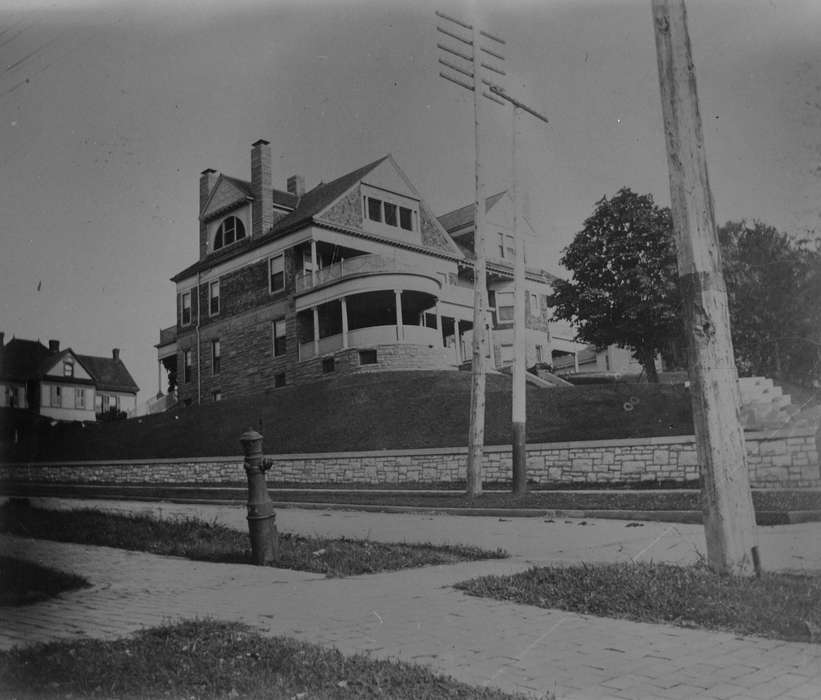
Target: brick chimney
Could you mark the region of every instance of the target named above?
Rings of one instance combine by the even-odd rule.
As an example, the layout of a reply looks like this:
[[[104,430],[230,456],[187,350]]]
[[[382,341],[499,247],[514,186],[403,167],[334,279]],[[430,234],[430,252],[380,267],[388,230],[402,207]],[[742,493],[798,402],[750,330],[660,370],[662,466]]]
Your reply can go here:
[[[216,183],[219,176],[218,172],[210,168],[203,171],[200,176],[199,185],[199,213],[201,214]],[[201,260],[209,251],[209,247],[207,226],[200,220],[200,242],[199,251]]]
[[[269,142],[261,139],[252,144],[251,159],[251,186],[253,199],[252,212],[252,236],[257,237],[266,233],[273,227],[273,220],[272,175],[271,168],[271,152]]]
[[[287,179],[287,191],[292,194],[298,197],[302,197],[305,192],[305,181],[303,176],[298,174],[294,174]]]
[[[52,339],[48,341],[49,353],[58,353],[60,350],[60,341]]]
[[[112,356],[113,360],[118,361],[119,361],[120,357],[119,359],[120,349],[118,348],[113,348],[112,351]]]

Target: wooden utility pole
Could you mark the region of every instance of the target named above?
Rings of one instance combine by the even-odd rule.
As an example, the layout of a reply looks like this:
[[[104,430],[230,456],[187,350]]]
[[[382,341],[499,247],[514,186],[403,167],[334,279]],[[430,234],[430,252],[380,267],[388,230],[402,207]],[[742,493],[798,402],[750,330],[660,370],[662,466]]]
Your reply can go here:
[[[526,445],[526,338],[525,307],[525,252],[524,239],[519,234],[519,201],[517,160],[516,155],[520,108],[516,104],[512,104],[512,162],[511,166],[512,214],[513,232],[515,248],[514,283],[514,324],[513,333],[514,359],[512,375],[512,489],[515,495],[524,495],[527,490]]]
[[[519,233],[520,208],[518,186],[517,145],[520,113],[524,111],[547,124],[547,118],[513,97],[497,85],[491,85],[490,89],[493,94],[510,103],[512,107],[512,154],[511,165],[512,175],[511,195],[513,212],[512,225],[515,244],[514,283],[514,325],[513,332],[514,360],[512,372],[512,491],[518,495],[524,495],[527,490],[526,421],[526,337],[525,304],[526,293],[525,248],[524,239]]]
[[[709,184],[703,136],[684,0],[651,0],[654,25],[670,184],[672,214],[677,246],[678,267],[688,342],[688,358],[697,452],[702,471],[704,522],[709,567],[719,572],[750,576],[757,567],[758,556],[754,513],[749,483],[744,435],[739,420],[739,391],[731,338],[727,298],[715,225],[713,200]]]
[[[471,54],[467,55],[446,45],[437,44],[438,48],[464,61],[461,65],[453,63],[453,59],[439,59],[439,63],[454,72],[472,79],[470,84],[451,73],[439,73],[443,78],[473,92],[474,100],[475,182],[474,223],[474,312],[473,316],[470,418],[466,472],[466,493],[472,497],[482,493],[482,465],[484,441],[485,416],[486,360],[488,353],[487,306],[485,231],[486,196],[481,156],[481,106],[483,97],[499,104],[505,104],[483,88],[491,82],[482,78],[482,69],[505,76],[504,70],[483,61],[483,54],[503,62],[504,56],[480,44],[481,36],[503,45],[503,40],[479,29],[478,17],[474,18],[473,26],[437,11],[437,16],[451,23],[450,30],[437,26],[437,30],[446,36],[471,48]],[[466,39],[455,27],[471,31],[472,39]]]
[[[474,245],[475,258],[474,269],[474,306],[472,348],[472,373],[470,411],[470,423],[467,462],[467,494],[473,496],[482,494],[482,466],[484,439],[485,416],[487,333],[487,303],[485,245],[485,189],[480,152],[481,138],[480,134],[482,93],[481,77],[481,59],[479,53],[479,35],[478,18],[473,19],[473,85],[475,162]]]

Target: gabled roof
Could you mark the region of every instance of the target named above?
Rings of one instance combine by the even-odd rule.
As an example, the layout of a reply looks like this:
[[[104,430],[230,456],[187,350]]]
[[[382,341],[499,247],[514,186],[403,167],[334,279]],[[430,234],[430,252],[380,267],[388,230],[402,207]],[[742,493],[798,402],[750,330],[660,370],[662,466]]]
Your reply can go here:
[[[471,203],[460,208],[444,214],[437,219],[449,234],[462,227],[468,225],[473,225],[474,221],[474,211],[475,205]],[[485,212],[489,211],[506,193],[506,189],[486,198],[486,203]]]
[[[84,355],[77,355],[77,357],[92,377],[98,390],[108,391],[137,392],[139,388],[121,360],[108,357],[99,357]]]
[[[42,366],[51,353],[48,348],[38,341],[14,338],[0,349],[0,378],[5,379],[19,381],[31,380],[37,378],[40,374]]]
[[[279,207],[294,209],[299,201],[299,197],[289,192],[280,190],[273,188],[272,193],[273,203]],[[221,175],[222,178],[232,184],[249,197],[253,197],[251,182],[234,177],[225,175]]]
[[[38,341],[14,338],[0,349],[0,378],[22,382],[41,379],[50,368],[63,357],[70,354],[76,358],[90,375],[97,389],[113,391],[138,392],[138,386],[120,359],[75,354],[69,347],[54,353]]]
[[[327,183],[321,183],[297,199],[289,193],[282,193],[295,200],[296,208],[275,222],[270,232],[255,238],[250,237],[210,255],[186,268],[170,279],[175,282],[186,278],[201,270],[209,268],[216,263],[233,258],[268,243],[272,240],[298,228],[312,221],[314,217],[331,204],[381,163],[391,156],[383,156],[382,158]],[[225,176],[222,176],[235,184],[250,187],[250,183]]]

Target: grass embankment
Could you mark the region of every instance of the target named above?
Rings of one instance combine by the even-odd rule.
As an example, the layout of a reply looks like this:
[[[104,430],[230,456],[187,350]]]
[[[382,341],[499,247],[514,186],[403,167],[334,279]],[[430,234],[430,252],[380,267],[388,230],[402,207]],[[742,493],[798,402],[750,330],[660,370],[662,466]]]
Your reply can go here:
[[[624,563],[625,564],[578,565],[562,567],[538,567],[510,576],[487,576],[459,583],[456,587],[472,595],[605,617],[623,618],[641,622],[664,623],[758,635],[777,639],[821,642],[817,631],[821,629],[821,575],[800,575],[765,573],[760,579],[717,575],[702,565],[683,567],[664,564]]]
[[[485,688],[472,687],[414,665],[399,662],[374,660],[361,655],[343,656],[340,652],[284,638],[266,638],[239,624],[208,621],[193,621],[144,631],[131,638],[108,642],[89,640],[54,643],[0,653],[0,695],[22,699],[49,697],[154,698],[160,697],[209,699],[214,698],[302,698],[309,699],[386,698],[415,700],[427,698],[498,700],[520,697]]]
[[[192,518],[160,520],[147,516],[110,514],[89,509],[62,511],[37,508],[18,500],[12,500],[0,507],[0,532],[49,540],[105,546],[220,563],[252,563],[248,534],[221,525]],[[278,567],[326,574],[330,577],[362,574],[507,556],[502,550],[490,551],[468,546],[371,542],[366,540],[332,539],[280,533]]]
[[[0,606],[15,606],[35,603],[56,596],[62,592],[90,586],[89,582],[80,576],[41,566],[34,563],[7,556],[0,556]]]
[[[0,408],[0,460],[10,462],[212,457],[241,454],[238,438],[249,425],[263,433],[265,454],[405,449],[464,446],[468,432],[470,373],[450,371],[417,371],[365,373],[328,379],[312,384],[284,387],[244,398],[173,409],[168,412],[124,421],[84,424],[56,423],[16,409]],[[527,385],[528,443],[693,434],[689,395],[683,387],[663,385],[618,385],[543,389]],[[491,446],[510,443],[511,377],[493,374],[487,377],[485,443]]]

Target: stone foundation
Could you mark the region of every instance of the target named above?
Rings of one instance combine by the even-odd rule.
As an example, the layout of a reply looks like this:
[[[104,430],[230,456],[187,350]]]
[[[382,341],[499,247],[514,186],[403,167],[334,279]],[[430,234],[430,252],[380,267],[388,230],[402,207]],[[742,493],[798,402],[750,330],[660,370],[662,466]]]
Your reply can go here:
[[[636,483],[650,481],[686,482],[699,479],[699,468],[694,438],[689,436],[538,444],[527,446],[528,478],[538,485]],[[463,481],[465,477],[466,448],[440,448],[417,450],[391,450],[372,452],[272,455],[274,466],[268,473],[269,480],[308,483],[434,483]],[[0,464],[0,479],[23,481],[52,481],[94,483],[192,483],[211,484],[245,480],[241,456],[184,460],[148,460],[124,462]],[[792,431],[747,432],[746,437],[751,486],[756,487],[803,488],[821,486],[818,450],[813,430]],[[483,471],[485,482],[503,482],[511,480],[510,446],[486,447]]]

